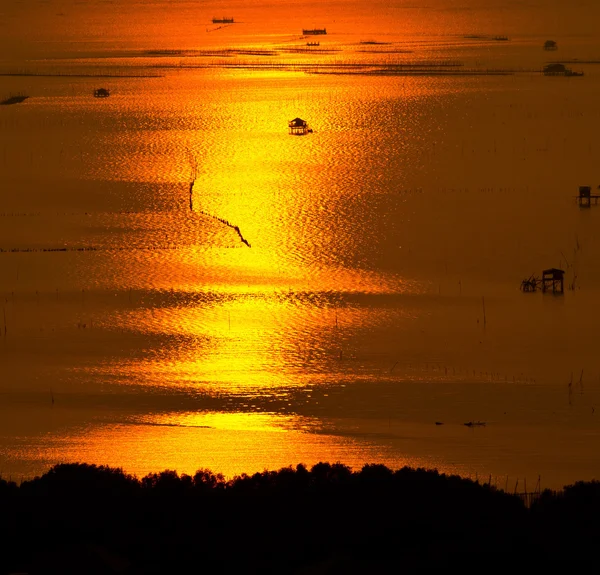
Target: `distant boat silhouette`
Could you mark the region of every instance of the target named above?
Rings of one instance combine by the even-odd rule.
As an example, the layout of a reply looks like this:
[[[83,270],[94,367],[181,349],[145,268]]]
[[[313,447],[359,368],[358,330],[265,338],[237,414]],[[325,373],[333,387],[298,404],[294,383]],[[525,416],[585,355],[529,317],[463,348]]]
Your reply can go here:
[[[468,427],[479,426],[485,426],[486,424],[485,422],[479,421],[470,421],[463,424]]]
[[[221,18],[212,18],[212,23],[215,24],[231,24],[235,23],[233,17],[223,17]]]
[[[543,69],[543,74],[547,76],[564,76],[568,77],[583,76],[583,72],[575,72],[570,69],[565,67],[563,64],[559,63],[547,64]]]
[[[302,35],[326,35],[327,33],[326,28],[320,29],[314,28],[316,29],[303,29],[302,33],[304,34]]]

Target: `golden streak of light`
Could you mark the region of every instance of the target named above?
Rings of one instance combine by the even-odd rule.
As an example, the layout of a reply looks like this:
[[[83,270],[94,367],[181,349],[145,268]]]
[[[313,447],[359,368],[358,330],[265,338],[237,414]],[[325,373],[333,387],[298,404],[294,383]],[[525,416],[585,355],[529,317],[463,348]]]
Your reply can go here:
[[[355,438],[306,432],[302,429],[306,424],[313,425],[312,421],[306,418],[283,417],[271,414],[240,414],[208,413],[204,414],[168,414],[159,416],[145,424],[112,424],[85,429],[81,433],[48,437],[36,448],[28,448],[22,455],[28,459],[49,465],[59,462],[83,462],[120,467],[139,476],[165,469],[174,469],[181,473],[193,474],[199,468],[207,468],[230,477],[243,473],[251,473],[303,463],[310,466],[320,461],[341,461],[356,469],[367,463],[380,462],[395,466],[400,463],[415,466],[423,465],[422,461],[409,458],[404,461],[386,452],[385,448]]]

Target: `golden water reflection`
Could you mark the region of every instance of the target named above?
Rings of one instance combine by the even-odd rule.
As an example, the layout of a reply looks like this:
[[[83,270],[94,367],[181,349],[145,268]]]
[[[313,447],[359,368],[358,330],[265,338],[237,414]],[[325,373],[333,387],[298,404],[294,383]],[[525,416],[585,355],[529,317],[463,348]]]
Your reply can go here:
[[[109,364],[106,369],[128,382],[147,386],[192,388],[197,391],[211,394],[234,393],[251,389],[256,393],[272,392],[274,388],[306,385],[317,380],[320,374],[343,378],[340,359],[353,359],[358,347],[376,349],[379,354],[397,345],[389,339],[385,328],[397,329],[414,321],[414,310],[403,308],[390,310],[347,305],[339,306],[337,298],[324,294],[279,294],[268,296],[263,293],[242,295],[229,299],[207,300],[200,304],[131,311],[112,318],[112,329],[122,329],[158,338],[156,345],[143,359],[127,359]],[[350,370],[357,376],[361,371],[360,364],[353,362]]]
[[[83,462],[123,467],[127,471],[140,476],[165,469],[174,469],[181,473],[193,474],[198,468],[208,468],[227,476],[279,468],[300,463],[311,466],[320,461],[341,461],[357,469],[366,463],[381,462],[396,467],[406,464],[417,467],[424,464],[424,460],[412,457],[400,458],[374,442],[348,437],[309,432],[318,429],[321,424],[316,419],[272,414],[186,413],[172,413],[155,416],[145,416],[136,423],[93,426],[77,434],[49,438],[35,449],[28,448],[23,454],[36,469],[59,462]]]

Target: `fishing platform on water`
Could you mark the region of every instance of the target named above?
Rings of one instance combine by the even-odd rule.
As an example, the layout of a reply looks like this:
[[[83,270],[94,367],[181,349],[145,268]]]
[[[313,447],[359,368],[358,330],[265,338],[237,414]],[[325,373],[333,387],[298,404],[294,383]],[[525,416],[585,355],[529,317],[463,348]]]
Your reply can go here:
[[[593,201],[594,205],[597,205],[600,198],[600,194],[592,194],[591,192],[592,190],[590,186],[579,186],[579,194],[580,195],[576,196],[578,203],[579,207],[583,208],[587,208],[591,207]]]
[[[535,292],[540,286],[543,293],[551,290],[554,294],[564,294],[564,277],[565,271],[557,268],[551,268],[543,270],[541,279],[533,275],[521,282],[521,290],[524,292]]]

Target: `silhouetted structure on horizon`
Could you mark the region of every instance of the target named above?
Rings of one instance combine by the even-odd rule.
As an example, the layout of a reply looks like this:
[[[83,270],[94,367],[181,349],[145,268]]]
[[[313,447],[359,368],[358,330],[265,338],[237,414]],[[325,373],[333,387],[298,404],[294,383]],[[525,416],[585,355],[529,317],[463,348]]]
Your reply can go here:
[[[558,45],[557,45],[556,41],[551,40],[547,40],[544,44],[544,50],[549,51],[553,51],[558,49]]]

